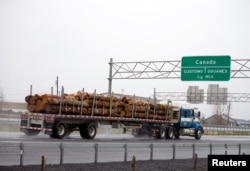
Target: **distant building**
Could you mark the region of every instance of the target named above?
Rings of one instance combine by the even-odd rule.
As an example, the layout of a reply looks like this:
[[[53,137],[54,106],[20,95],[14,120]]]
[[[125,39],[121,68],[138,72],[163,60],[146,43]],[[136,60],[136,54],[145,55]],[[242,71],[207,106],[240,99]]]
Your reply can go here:
[[[229,116],[224,114],[220,115],[215,114],[205,119],[203,123],[205,124],[212,125],[220,125],[233,127],[250,128],[250,120],[239,119],[235,119],[230,117]]]
[[[238,126],[240,126],[242,128],[250,128],[250,120],[238,119],[236,119]]]

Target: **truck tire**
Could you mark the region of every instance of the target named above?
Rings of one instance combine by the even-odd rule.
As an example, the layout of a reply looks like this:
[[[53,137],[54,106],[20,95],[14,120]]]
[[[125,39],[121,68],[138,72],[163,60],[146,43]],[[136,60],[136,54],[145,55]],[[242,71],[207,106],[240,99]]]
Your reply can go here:
[[[56,122],[53,127],[52,133],[48,135],[52,138],[58,138],[56,132],[56,124],[57,126]]]
[[[169,127],[167,127],[166,130],[166,137],[165,135],[166,139],[173,139],[173,127],[171,126]]]
[[[94,137],[95,137],[97,132],[96,127],[94,123],[90,123],[86,125],[86,137],[89,139],[94,139]]]
[[[68,129],[67,131],[67,126],[63,123],[62,122],[58,122],[55,127],[55,131],[54,134],[55,132],[55,137],[63,139],[61,138],[64,138],[66,136]]]
[[[166,130],[164,128],[160,128],[158,132],[156,134],[156,138],[161,139],[165,137],[166,135]]]
[[[174,133],[174,138],[176,139],[180,139],[180,134],[178,133]]]
[[[28,136],[37,136],[40,132],[40,130],[36,130],[27,129],[23,130],[24,134]]]
[[[179,131],[178,127],[174,127],[174,137],[175,139],[179,139],[180,137]]]
[[[80,132],[80,136],[83,138],[87,138],[86,124],[87,123],[82,123],[84,124],[81,124],[79,128]]]
[[[195,131],[195,139],[199,140],[201,138],[202,134],[202,130],[203,129],[199,128]]]

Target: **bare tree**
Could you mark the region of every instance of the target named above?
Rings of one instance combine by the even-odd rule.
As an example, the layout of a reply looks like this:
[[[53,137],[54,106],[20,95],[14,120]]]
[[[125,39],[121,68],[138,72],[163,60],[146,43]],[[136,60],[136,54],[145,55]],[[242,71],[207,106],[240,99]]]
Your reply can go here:
[[[232,107],[231,102],[230,102],[227,107],[227,113],[226,113],[228,118],[227,123],[228,126],[230,124],[229,119],[231,115],[231,111]]]
[[[4,99],[3,90],[1,86],[0,87],[0,114],[2,112],[3,104]]]
[[[227,125],[229,124],[229,120],[230,114],[231,103],[227,103],[229,104],[221,104],[213,105],[212,108],[213,113],[216,114],[217,117],[216,124],[221,125],[222,123],[222,116],[223,114],[227,116]]]
[[[205,119],[206,119],[204,115],[202,115],[201,118],[201,123],[204,124],[205,124]]]

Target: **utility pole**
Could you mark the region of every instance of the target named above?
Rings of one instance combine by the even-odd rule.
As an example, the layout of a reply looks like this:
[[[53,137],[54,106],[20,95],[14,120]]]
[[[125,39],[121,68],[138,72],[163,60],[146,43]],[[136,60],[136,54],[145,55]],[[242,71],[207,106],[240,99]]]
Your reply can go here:
[[[0,114],[2,112],[3,104],[4,95],[3,94],[3,90],[0,84]],[[0,81],[0,83],[1,83],[1,82]]]
[[[33,89],[32,85],[30,85],[30,95],[32,95],[32,89]]]
[[[56,83],[57,95],[57,97],[59,93],[58,90],[58,84],[59,86],[58,75],[56,78]]]
[[[228,107],[228,111],[227,122],[227,126],[229,123],[229,119],[230,113],[231,103],[229,103]]]

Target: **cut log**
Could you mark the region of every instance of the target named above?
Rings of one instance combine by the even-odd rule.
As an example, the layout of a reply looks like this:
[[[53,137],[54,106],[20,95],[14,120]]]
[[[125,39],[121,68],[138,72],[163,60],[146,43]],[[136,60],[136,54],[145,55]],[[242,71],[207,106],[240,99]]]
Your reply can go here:
[[[61,103],[61,114],[73,114],[80,115],[81,109],[82,106],[82,115],[92,115],[92,105],[93,107],[93,116],[108,116],[123,117],[127,117],[131,118],[133,113],[134,118],[156,119],[163,120],[166,118],[166,113],[168,106],[166,105],[149,103],[148,101],[136,98],[136,99],[125,97],[120,98],[112,96],[111,97],[100,94],[83,93],[80,91],[74,94],[64,94],[61,96],[47,94],[39,95],[37,94],[33,95],[29,95],[24,98],[27,104],[27,109],[31,112],[58,114],[60,111],[60,101]],[[168,117],[173,117],[173,113],[170,111],[168,111]]]
[[[125,111],[133,112],[132,111],[134,110],[136,112],[145,112],[149,110],[149,107],[144,105],[136,105],[132,106],[134,105],[125,104]]]
[[[62,114],[80,114],[81,109],[79,108],[81,107],[74,107],[70,106],[66,107],[67,106],[62,106],[61,111]],[[60,106],[59,105],[55,105],[47,104],[46,107],[46,113],[57,114],[59,114],[60,110]],[[84,108],[86,107],[82,108],[82,114],[86,115],[90,114],[90,113],[88,109],[89,108]]]
[[[29,112],[33,112],[36,113],[36,105],[29,104],[27,105],[27,109]]]
[[[98,101],[99,100],[95,101],[94,106],[94,107],[101,108],[105,108],[109,109],[110,107],[114,108],[117,107],[117,102],[114,102],[110,104],[110,102],[108,101],[102,101],[100,100]],[[93,106],[93,100],[89,100],[89,106]]]
[[[33,95],[29,95],[25,97],[25,99],[26,103],[29,103],[30,99],[32,96]]]

